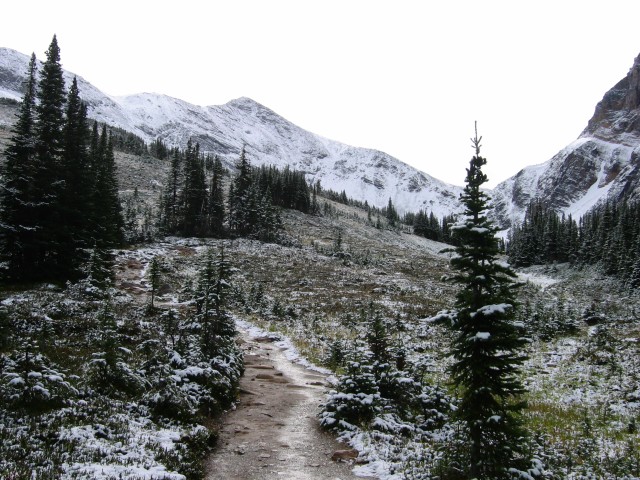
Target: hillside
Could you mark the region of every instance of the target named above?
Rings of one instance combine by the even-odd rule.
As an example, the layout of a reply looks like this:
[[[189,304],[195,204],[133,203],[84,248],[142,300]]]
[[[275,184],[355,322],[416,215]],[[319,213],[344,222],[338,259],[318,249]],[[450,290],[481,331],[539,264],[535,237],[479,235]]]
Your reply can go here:
[[[444,246],[410,234],[371,227],[364,211],[329,201],[334,213],[327,216],[309,216],[291,210],[282,213],[290,246],[266,244],[250,240],[210,240],[169,238],[118,253],[116,289],[110,294],[118,317],[116,332],[126,352],[126,364],[140,375],[146,375],[149,350],[143,346],[172,341],[166,314],[174,310],[183,323],[189,320],[194,305],[184,296],[195,280],[207,248],[223,249],[234,270],[229,307],[237,324],[262,328],[263,335],[286,341],[297,348],[297,359],[345,372],[333,356],[338,345],[347,357],[365,348],[371,308],[380,313],[389,332],[389,345],[395,355],[402,351],[407,365],[421,369],[425,384],[447,389],[447,350],[450,334],[446,328],[423,320],[452,305],[454,289],[440,278],[449,271],[448,254],[439,253]],[[622,472],[636,479],[640,474],[633,466],[640,456],[638,432],[631,426],[638,414],[639,372],[636,359],[639,299],[624,292],[615,282],[589,270],[577,272],[561,265],[551,268],[533,268],[519,274],[526,283],[519,296],[532,339],[525,371],[529,405],[525,421],[543,443],[545,471],[561,477],[585,478],[591,472],[603,479]],[[17,465],[43,472],[67,472],[68,478],[106,478],[119,474],[141,478],[181,478],[185,471],[207,473],[197,467],[205,458],[206,446],[196,424],[153,422],[143,393],[128,393],[125,401],[69,393],[66,409],[41,413],[27,434],[38,438],[27,456],[19,461],[8,451],[16,447],[18,423],[4,413],[0,473]],[[85,387],[82,373],[90,363],[99,299],[87,299],[77,286],[59,287],[43,285],[29,290],[4,290],[1,304],[11,319],[32,318],[20,322],[21,338],[40,341],[43,327],[51,335],[44,347],[53,369],[81,393]],[[402,433],[403,425],[385,424],[384,430],[342,432],[344,437],[360,454],[358,473],[394,480],[393,472],[405,471],[408,478],[430,478],[441,436],[450,435],[454,424],[439,423],[430,440]],[[162,259],[163,277],[155,313],[143,313],[150,296],[149,263],[154,257]],[[278,470],[290,468],[263,455],[260,470],[276,478]],[[171,370],[185,376],[191,367],[172,363]],[[38,451],[49,451],[46,466],[38,466]],[[178,439],[191,436],[194,443],[185,451]],[[77,353],[66,359],[61,353],[73,345]],[[259,399],[245,396],[248,412]],[[269,455],[257,446],[248,453]],[[158,451],[153,442],[163,442],[165,453]],[[250,415],[241,422],[252,430]],[[274,424],[274,439],[282,427]],[[98,406],[111,401],[109,409]],[[112,415],[108,421],[99,411]],[[92,427],[96,421],[106,427]]]
[[[215,153],[230,167],[236,162],[244,146],[253,165],[275,165],[282,168],[286,165],[305,172],[309,182],[320,181],[324,188],[340,191],[345,190],[354,198],[380,208],[386,206],[390,197],[400,213],[424,209],[439,217],[453,213],[459,209],[458,196],[461,189],[438,180],[383,152],[350,146],[318,136],[293,124],[266,107],[248,98],[240,98],[219,106],[197,106],[165,95],[145,93],[123,97],[112,97],[98,90],[83,78],[78,76],[80,95],[87,104],[89,117],[134,133],[149,143],[159,138],[168,145],[184,148],[189,138],[200,143],[201,151]],[[21,83],[27,70],[29,57],[10,49],[0,47],[0,97],[21,99]],[[70,84],[74,74],[65,71],[65,81]]]

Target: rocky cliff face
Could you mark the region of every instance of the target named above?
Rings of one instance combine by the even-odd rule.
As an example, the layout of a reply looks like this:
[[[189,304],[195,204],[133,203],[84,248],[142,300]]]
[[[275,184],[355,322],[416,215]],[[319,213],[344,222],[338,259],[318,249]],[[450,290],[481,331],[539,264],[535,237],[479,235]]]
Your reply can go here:
[[[623,196],[640,197],[640,54],[626,77],[617,83],[596,106],[595,113],[578,139],[569,145],[544,164],[525,168],[515,176],[498,185],[493,193],[496,219],[505,226],[522,219],[529,200],[536,198],[546,200],[556,211],[579,216],[605,198],[619,199]]]
[[[619,82],[610,90],[604,96],[596,107],[595,112],[581,136],[592,136],[603,140],[630,145],[638,145],[640,137],[640,54],[635,60],[633,65],[626,77]]]

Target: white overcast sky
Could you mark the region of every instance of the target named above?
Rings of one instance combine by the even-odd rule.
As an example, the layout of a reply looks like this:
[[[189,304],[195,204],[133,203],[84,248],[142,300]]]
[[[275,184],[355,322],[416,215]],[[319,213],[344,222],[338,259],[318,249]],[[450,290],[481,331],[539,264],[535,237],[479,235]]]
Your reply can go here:
[[[252,98],[309,131],[352,145],[379,149],[441,180],[461,185],[472,153],[469,140],[477,119],[491,186],[518,172],[522,167],[543,162],[579,136],[604,93],[626,75],[640,49],[640,0],[529,1],[291,0],[188,0],[172,1],[112,0],[105,2],[58,0],[15,0],[1,5],[0,45],[42,58],[54,33],[58,36],[63,67],[81,76],[111,96],[147,92],[163,93],[199,105],[221,104],[243,95]]]

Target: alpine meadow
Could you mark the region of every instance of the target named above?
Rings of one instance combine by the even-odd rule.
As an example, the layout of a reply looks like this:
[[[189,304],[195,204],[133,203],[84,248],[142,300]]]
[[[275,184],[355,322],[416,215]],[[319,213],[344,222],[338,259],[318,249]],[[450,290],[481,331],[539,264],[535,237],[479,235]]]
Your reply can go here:
[[[463,187],[449,185],[383,152],[345,145],[304,130],[246,96],[219,106],[198,106],[156,93],[113,98],[61,66],[61,46],[54,35],[43,60],[0,47],[0,478],[13,479],[419,479],[423,480],[640,479],[640,101],[640,55],[626,76],[605,94],[580,137],[544,163],[528,167],[490,190],[483,169],[492,159],[482,156],[482,118],[472,133],[467,170],[459,172]]]

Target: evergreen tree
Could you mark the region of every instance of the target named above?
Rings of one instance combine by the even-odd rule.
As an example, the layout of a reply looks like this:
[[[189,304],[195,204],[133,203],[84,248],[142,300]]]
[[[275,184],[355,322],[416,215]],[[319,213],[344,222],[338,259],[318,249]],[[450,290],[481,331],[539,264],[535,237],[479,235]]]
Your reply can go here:
[[[233,182],[229,194],[229,224],[231,232],[241,235],[245,235],[250,232],[251,219],[249,218],[253,213],[252,209],[255,205],[249,205],[250,195],[253,183],[252,176],[252,168],[246,154],[245,148],[243,148],[237,166],[238,173]]]
[[[399,219],[399,216],[392,202],[392,198],[389,198],[388,205],[386,211],[386,216],[389,226],[394,227],[395,227]]]
[[[179,232],[183,223],[181,197],[183,173],[183,166],[182,157],[179,150],[175,149],[171,158],[170,170],[165,189],[163,191],[161,203],[161,214],[160,227],[164,234],[175,234]]]
[[[93,161],[96,175],[93,195],[96,215],[93,230],[94,238],[98,246],[104,248],[113,248],[122,244],[123,240],[124,219],[122,213],[122,209],[119,199],[113,144],[105,126],[103,126],[98,145],[96,157]]]
[[[106,292],[109,287],[113,286],[115,280],[114,269],[114,257],[108,250],[94,246],[90,252],[85,272],[86,276],[84,280],[91,288],[87,290],[94,295],[103,298],[107,295]]]
[[[33,192],[35,167],[35,136],[36,56],[32,54],[28,69],[25,92],[10,142],[6,150],[6,163],[3,172],[3,182],[0,200],[1,201],[0,218],[3,240],[2,256],[7,262],[8,268],[7,275],[14,279],[27,279],[35,275],[36,252],[34,243],[37,227],[35,205]]]
[[[161,277],[162,276],[160,260],[159,260],[158,256],[154,256],[150,263],[149,268],[149,283],[151,288],[150,307],[152,311],[155,307],[154,302],[158,291],[160,287]]]
[[[78,275],[87,256],[82,254],[83,250],[94,246],[98,248],[111,247],[121,243],[123,223],[118,196],[113,149],[105,134],[99,142],[95,125],[93,135],[89,135],[87,124],[87,110],[80,98],[77,80],[73,81],[67,97],[57,40],[55,35],[46,53],[47,58],[40,73],[40,79],[36,87],[35,76],[36,63],[33,55],[29,68],[26,92],[12,141],[7,151],[7,163],[4,174],[1,220],[4,232],[3,253],[14,280],[70,279]]]
[[[369,348],[373,354],[374,361],[381,363],[386,363],[390,361],[390,355],[389,340],[386,325],[380,313],[373,311],[372,306],[370,309],[370,315],[373,317],[368,320],[368,326],[366,334],[366,338]]]
[[[78,266],[81,259],[77,252],[91,244],[91,234],[89,220],[93,211],[92,184],[93,179],[89,171],[89,161],[87,148],[89,141],[89,133],[87,125],[87,115],[86,108],[80,98],[76,79],[75,77],[69,91],[66,112],[66,120],[63,133],[64,142],[63,146],[62,163],[60,173],[64,181],[59,204],[61,225],[60,251],[62,258],[68,259],[69,275],[73,272],[74,266]]]
[[[208,214],[209,218],[209,234],[215,237],[222,237],[224,233],[225,207],[224,206],[224,193],[222,180],[224,169],[220,160],[217,156],[214,160],[213,172],[210,183],[208,206],[209,210]]]
[[[203,352],[210,357],[217,355],[222,347],[229,344],[232,340],[236,333],[234,322],[226,311],[226,301],[230,288],[229,280],[232,272],[231,264],[225,257],[224,249],[222,247],[219,254],[215,257],[211,248],[207,251],[198,276],[198,282],[195,293],[196,315],[201,327],[201,347]]]
[[[204,163],[200,155],[199,148],[199,144],[193,145],[191,140],[188,140],[185,156],[184,199],[184,206],[183,235],[188,236],[204,236],[206,233],[206,220],[205,216],[207,197],[204,167]]]
[[[513,320],[514,310],[513,278],[516,274],[497,260],[498,244],[495,234],[498,230],[487,218],[486,213],[489,198],[480,188],[488,180],[481,167],[487,162],[480,154],[480,139],[476,136],[472,140],[476,155],[471,159],[461,200],[465,208],[464,215],[453,228],[460,242],[450,263],[457,273],[451,279],[461,286],[456,298],[456,314],[451,316],[455,335],[450,351],[453,361],[451,372],[454,383],[460,388],[461,398],[458,416],[466,424],[470,445],[467,478],[488,479],[507,478],[507,469],[515,466],[522,451],[523,433],[518,414],[524,405],[519,399],[524,390],[518,378],[520,365],[525,359],[519,352],[526,343],[521,330]]]
[[[36,270],[41,278],[47,277],[56,278],[67,271],[71,259],[61,256],[65,233],[64,224],[61,219],[60,201],[62,193],[66,187],[61,165],[64,145],[63,129],[65,124],[64,111],[66,96],[63,72],[60,62],[60,52],[55,35],[46,53],[47,58],[42,68],[36,96],[37,100],[36,105],[37,118],[36,129],[36,159],[33,183],[36,226],[34,237],[35,256],[34,261]]]

